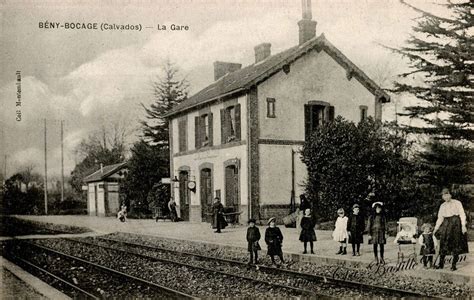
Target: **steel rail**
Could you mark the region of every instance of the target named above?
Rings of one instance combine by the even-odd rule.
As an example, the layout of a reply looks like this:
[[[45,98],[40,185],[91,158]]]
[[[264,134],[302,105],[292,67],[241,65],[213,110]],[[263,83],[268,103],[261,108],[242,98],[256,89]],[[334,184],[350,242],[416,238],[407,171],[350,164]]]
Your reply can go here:
[[[29,245],[51,253],[71,259],[102,270],[107,272],[112,273],[121,277],[125,277],[127,279],[131,279],[166,292],[172,295],[179,297],[179,299],[199,299],[199,298],[187,294],[164,286],[148,281],[138,277],[115,270],[92,262],[83,259],[78,257],[63,253],[53,249],[27,241],[22,242]]]
[[[97,299],[95,300],[101,299],[100,297],[90,293],[84,290],[78,286],[64,279],[63,279],[56,275],[40,267],[29,261],[19,257],[13,255],[12,260],[16,260],[29,266],[55,279],[65,284],[81,294],[87,296],[84,298],[88,299],[86,298]]]
[[[402,297],[420,298],[439,299],[443,299],[440,297],[435,297],[417,292],[398,289],[399,288],[386,287],[378,285],[373,285],[365,283],[349,280],[333,278],[326,276],[314,274],[303,273],[291,270],[259,265],[259,270],[269,273],[279,273],[301,278],[314,282],[322,282],[328,284],[351,288],[364,289],[369,291],[374,290],[380,291],[389,294],[396,294]],[[114,242],[136,247],[139,247],[151,250],[155,250],[189,256],[197,257],[209,260],[216,260],[236,265],[247,266],[245,262],[222,258],[212,257],[200,254],[185,252],[159,247],[141,244],[109,238],[101,237],[95,237],[96,239]],[[67,239],[71,241],[75,239]]]
[[[83,244],[95,246],[101,248],[112,250],[128,254],[132,254],[142,258],[166,263],[170,264],[177,265],[199,270],[210,273],[215,273],[226,276],[248,281],[254,282],[268,286],[277,287],[283,289],[290,290],[298,293],[304,296],[311,296],[313,297],[318,296],[318,299],[336,299],[336,297],[316,293],[316,292],[286,285],[277,283],[273,283],[266,281],[245,276],[229,273],[222,271],[194,265],[182,262],[161,258],[156,257],[134,252],[129,251],[112,247],[84,241],[68,238],[62,238],[65,240]]]

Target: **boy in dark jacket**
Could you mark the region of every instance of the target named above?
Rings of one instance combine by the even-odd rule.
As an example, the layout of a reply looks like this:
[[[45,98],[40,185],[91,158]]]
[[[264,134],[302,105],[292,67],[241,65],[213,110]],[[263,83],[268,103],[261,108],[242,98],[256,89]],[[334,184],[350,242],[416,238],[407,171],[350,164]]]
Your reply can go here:
[[[273,266],[276,266],[276,264],[274,256],[279,256],[281,263],[284,263],[282,250],[282,246],[283,236],[280,229],[277,227],[275,222],[276,220],[273,216],[268,222],[269,227],[266,229],[265,236],[265,241],[267,245],[267,249],[268,249],[267,253],[271,258]]]
[[[248,223],[249,225],[247,232],[248,252],[249,250],[250,255],[250,259],[248,263],[249,265],[258,263],[258,251],[262,249],[261,248],[258,242],[259,241],[261,237],[259,229],[255,226],[256,220],[254,219],[249,219]],[[255,262],[254,260],[255,257]]]
[[[365,229],[365,222],[364,218],[360,213],[360,208],[358,204],[353,204],[353,213],[349,216],[347,224],[347,231],[349,235],[349,241],[352,245],[353,256],[360,256],[360,246],[363,242],[363,233]]]

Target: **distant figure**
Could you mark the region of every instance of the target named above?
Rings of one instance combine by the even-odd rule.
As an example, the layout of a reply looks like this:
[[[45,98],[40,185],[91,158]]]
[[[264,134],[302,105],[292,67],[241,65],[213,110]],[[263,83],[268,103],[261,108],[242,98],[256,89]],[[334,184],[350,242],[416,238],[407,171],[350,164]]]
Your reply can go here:
[[[300,197],[300,210],[303,212],[305,212],[306,209],[311,209],[311,206],[308,200],[307,200],[305,195],[303,194],[301,194]]]
[[[307,254],[307,243],[309,242],[310,246],[311,254],[314,254],[314,244],[313,242],[317,240],[314,228],[315,227],[315,223],[312,218],[311,215],[311,211],[308,207],[304,212],[304,216],[301,221],[301,229],[300,238],[299,236],[300,241],[304,243],[304,250],[303,254]]]
[[[126,222],[127,218],[126,219],[127,213],[127,207],[124,205],[122,205],[121,208],[117,214],[117,218],[122,222]]]
[[[383,211],[383,202],[376,202],[372,204],[373,212],[369,218],[368,226],[369,240],[369,244],[373,244],[373,250],[375,259],[377,264],[385,264],[384,257],[384,245],[386,242],[385,234],[386,228],[386,219],[385,214]],[[379,261],[378,254],[378,247],[380,247],[380,259]]]
[[[418,242],[421,246],[420,253],[422,256],[422,261],[425,269],[429,263],[429,268],[432,268],[433,264],[433,257],[435,254],[435,250],[437,247],[437,240],[434,236],[432,231],[433,227],[430,223],[424,223],[421,228],[423,232],[419,237]]]
[[[349,243],[351,243],[353,256],[360,256],[360,244],[363,243],[363,233],[365,229],[365,222],[364,218],[360,213],[360,207],[358,204],[354,204],[352,210],[352,214],[348,217],[347,226],[347,231],[349,238]]]
[[[224,229],[227,225],[227,223],[224,217],[223,212],[224,207],[223,206],[220,201],[220,197],[215,197],[214,202],[212,206],[212,226],[215,230],[216,229],[215,233],[221,233],[221,229]]]
[[[333,240],[339,242],[340,246],[339,251],[335,254],[340,255],[338,254],[346,255],[347,253],[347,249],[346,251],[348,236],[347,227],[348,219],[345,215],[344,209],[341,208],[337,210],[338,217],[335,224],[335,229],[332,235],[333,236]]]
[[[440,260],[437,268],[442,269],[444,266],[445,255],[453,255],[451,271],[455,271],[457,262],[460,254],[468,253],[467,233],[466,220],[466,215],[461,202],[457,200],[453,199],[448,188],[443,188],[442,193],[442,197],[444,201],[439,208],[438,217],[434,230],[434,234],[440,243]]]
[[[311,207],[310,202],[309,202],[304,194],[301,194],[300,196],[300,200],[299,211],[297,217],[297,226],[298,230],[301,230],[301,220],[303,219],[305,210],[307,209],[311,209]]]
[[[258,241],[259,241],[261,237],[259,229],[255,226],[256,224],[256,220],[254,219],[249,219],[248,223],[249,225],[248,230],[247,228],[247,233],[248,251],[250,255],[250,258],[248,263],[249,265],[254,264],[258,264],[258,251],[262,249],[261,248]]]
[[[280,229],[275,224],[276,218],[271,217],[268,222],[269,227],[265,230],[265,241],[267,245],[267,250],[268,248],[267,254],[271,257],[272,265],[277,266],[274,256],[279,256],[281,263],[284,263],[282,250],[282,246],[283,236]]]
[[[177,222],[178,220],[178,218],[176,208],[176,203],[172,197],[171,197],[168,203],[168,207],[170,214],[170,218],[172,222]]]

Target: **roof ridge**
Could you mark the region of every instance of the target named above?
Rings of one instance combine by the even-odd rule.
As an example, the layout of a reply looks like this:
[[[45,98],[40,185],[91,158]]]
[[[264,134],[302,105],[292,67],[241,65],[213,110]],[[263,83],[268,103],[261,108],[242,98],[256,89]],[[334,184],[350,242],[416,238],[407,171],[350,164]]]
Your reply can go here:
[[[330,56],[344,68],[345,68],[350,76],[355,75],[356,79],[373,94],[379,97],[385,97],[389,102],[390,96],[368,76],[325,37],[324,32],[300,45],[296,45],[268,57],[264,60],[258,63],[254,63],[238,70],[229,73],[208,85],[194,94],[190,97],[173,108],[169,112],[165,114],[165,117],[169,117],[175,114],[223,97],[245,91],[250,87],[263,81],[270,77],[281,69],[285,64],[289,64],[313,49],[319,46]]]

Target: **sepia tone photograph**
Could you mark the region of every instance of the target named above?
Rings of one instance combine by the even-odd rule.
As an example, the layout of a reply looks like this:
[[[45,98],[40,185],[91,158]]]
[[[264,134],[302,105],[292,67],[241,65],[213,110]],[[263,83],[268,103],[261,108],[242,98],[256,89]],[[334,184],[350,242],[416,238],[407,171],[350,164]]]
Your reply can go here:
[[[444,298],[471,299],[474,295],[474,50],[474,1],[468,0],[223,0],[0,0],[0,299],[319,299],[387,299]]]

